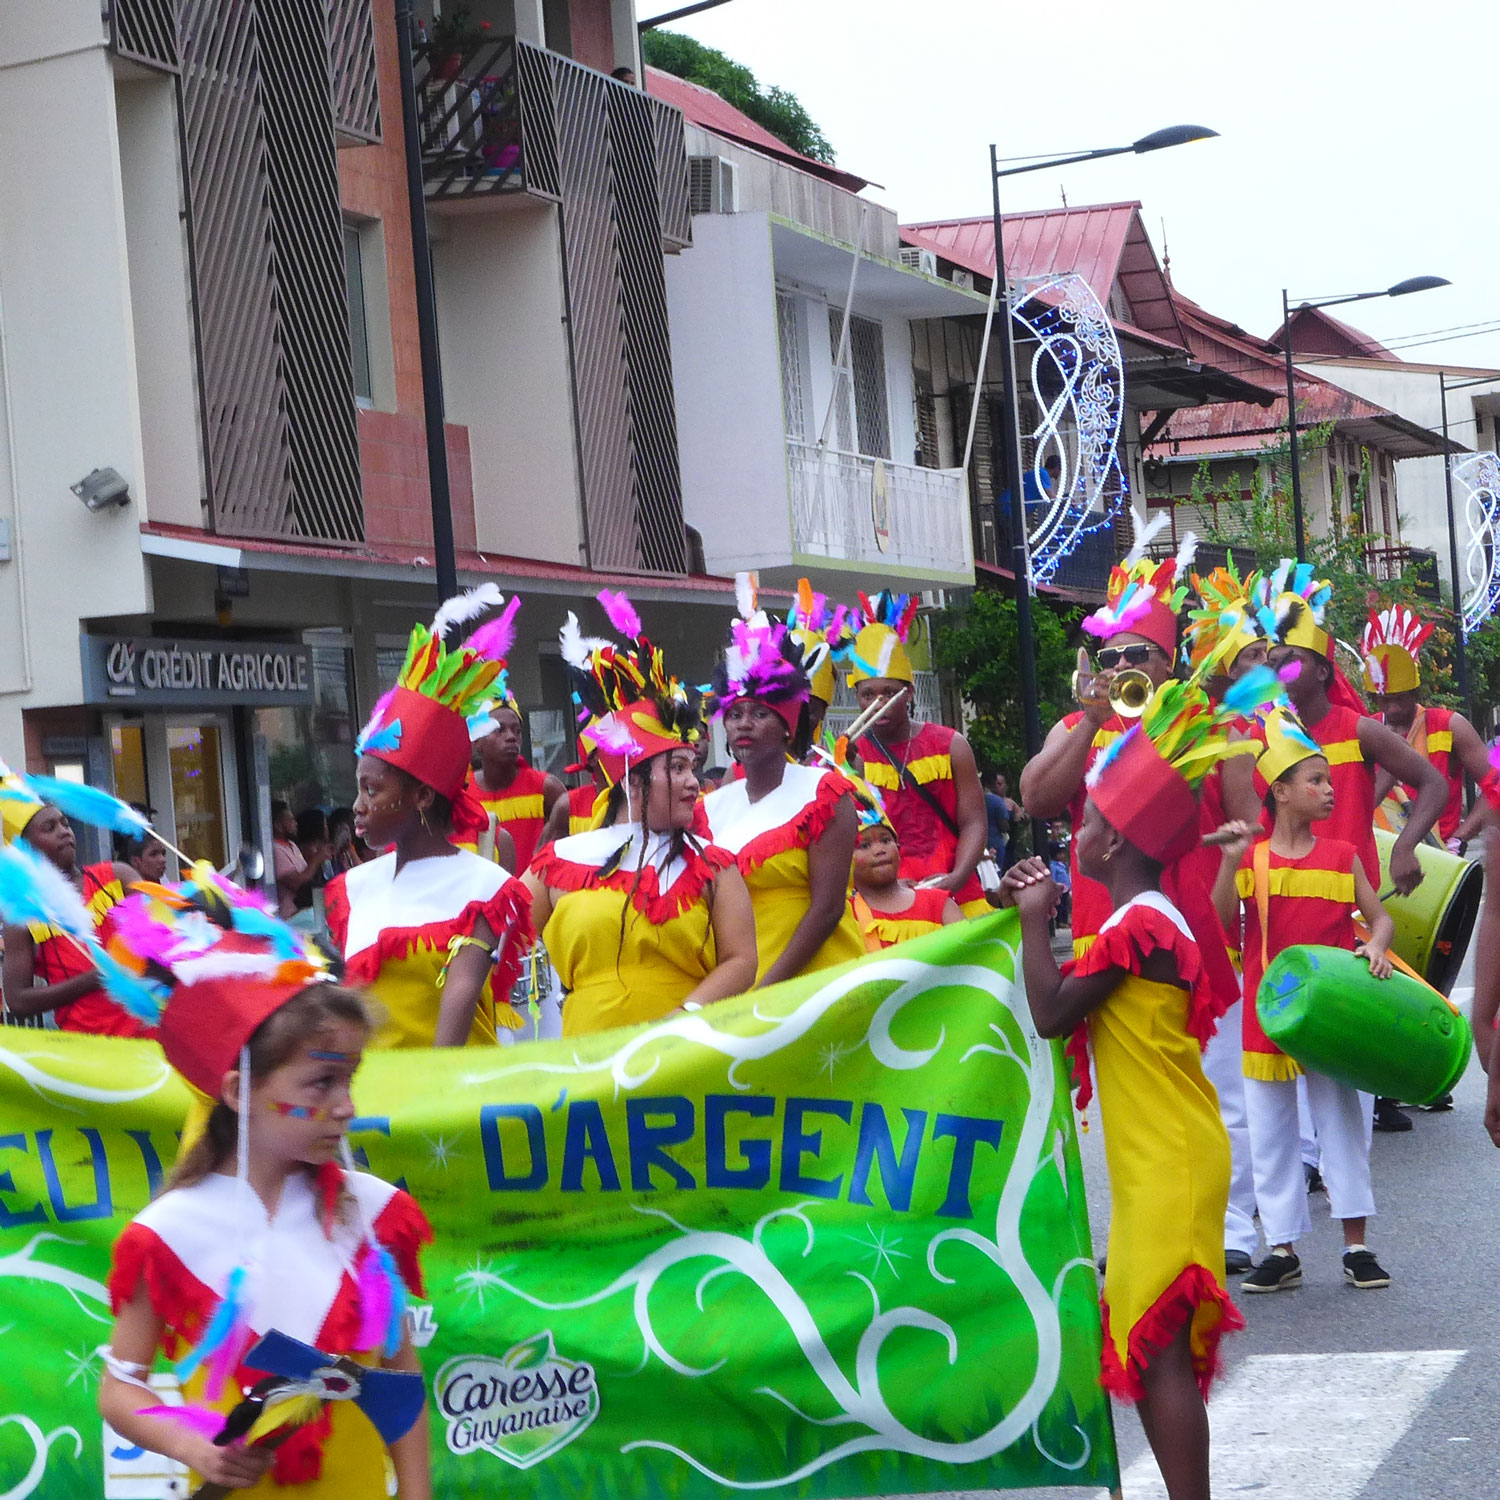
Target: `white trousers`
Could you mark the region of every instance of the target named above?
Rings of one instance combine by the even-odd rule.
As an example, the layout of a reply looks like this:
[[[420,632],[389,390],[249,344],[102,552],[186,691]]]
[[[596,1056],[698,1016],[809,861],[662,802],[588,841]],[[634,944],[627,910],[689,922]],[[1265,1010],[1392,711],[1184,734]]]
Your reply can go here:
[[[1229,1137],[1231,1152],[1230,1192],[1225,1217],[1224,1249],[1253,1253],[1257,1242],[1255,1224],[1256,1196],[1245,1102],[1245,1081],[1242,1070],[1242,1002],[1238,1002],[1219,1020],[1218,1027],[1203,1056],[1203,1068],[1218,1095],[1221,1117]]]
[[[1296,1241],[1311,1230],[1299,1126],[1297,1081],[1273,1082],[1245,1078],[1244,1093],[1250,1137],[1256,1199],[1266,1242],[1272,1246]],[[1375,1214],[1363,1101],[1357,1091],[1312,1071],[1305,1075],[1307,1102],[1320,1148],[1321,1170],[1329,1197],[1331,1215],[1336,1219],[1368,1217]]]

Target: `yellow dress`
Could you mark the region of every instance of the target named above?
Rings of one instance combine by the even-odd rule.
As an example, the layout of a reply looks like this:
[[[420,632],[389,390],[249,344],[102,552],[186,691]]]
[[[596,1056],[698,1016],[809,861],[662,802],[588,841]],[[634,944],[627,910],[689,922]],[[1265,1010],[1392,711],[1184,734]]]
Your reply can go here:
[[[467,1043],[495,1043],[499,1029],[518,1030],[524,1023],[509,1003],[510,992],[532,939],[528,897],[524,887],[498,865],[462,849],[454,854],[409,861],[397,872],[394,852],[353,868],[329,883],[325,899],[331,937],[344,954],[348,982],[367,988],[379,1008],[381,1023],[371,1045],[380,1048],[432,1047],[441,1001],[441,982],[454,938],[472,935],[478,922],[484,919],[499,942],[499,959],[484,984]]]
[[[733,857],[713,846],[686,848],[673,860],[668,835],[643,833],[638,824],[609,826],[561,839],[538,855],[529,872],[553,892],[551,914],[540,935],[565,994],[562,1016],[563,1036],[576,1036],[653,1021],[677,1008],[717,964],[711,921],[712,882],[717,873],[733,864]]]
[[[757,978],[761,978],[782,953],[808,908],[810,896],[808,848],[826,829],[841,799],[853,791],[845,778],[833,771],[788,763],[779,788],[751,804],[743,781],[733,782],[704,797],[703,806],[714,843],[733,854],[751,895],[758,951]],[[846,902],[842,918],[802,972],[811,972],[863,957],[866,950],[863,932]]]
[[[1122,1399],[1139,1400],[1144,1393],[1141,1374],[1155,1354],[1190,1320],[1193,1364],[1204,1394],[1217,1371],[1219,1338],[1243,1323],[1224,1289],[1223,1226],[1230,1180],[1230,1148],[1215,1092],[1201,1066],[1199,1045],[1188,1032],[1188,1009],[1202,981],[1199,953],[1181,916],[1159,892],[1148,892],[1111,916],[1075,973],[1124,970],[1120,985],[1086,1021],[1098,1089],[1111,1196],[1107,1267],[1103,1291],[1104,1337],[1102,1383]],[[1188,987],[1149,981],[1136,974],[1143,955],[1159,949],[1171,952]]]

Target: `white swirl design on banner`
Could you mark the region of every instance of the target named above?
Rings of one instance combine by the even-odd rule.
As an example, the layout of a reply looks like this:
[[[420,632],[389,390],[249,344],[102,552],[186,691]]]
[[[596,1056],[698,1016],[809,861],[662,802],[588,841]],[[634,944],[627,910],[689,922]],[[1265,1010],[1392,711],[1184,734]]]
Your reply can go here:
[[[128,1103],[149,1097],[158,1091],[174,1073],[164,1059],[160,1059],[149,1082],[134,1088],[104,1088],[80,1083],[73,1079],[61,1078],[36,1065],[30,1058],[0,1047],[0,1067],[5,1067],[19,1076],[37,1093],[91,1104]]]
[[[47,1283],[64,1289],[85,1315],[100,1323],[109,1323],[109,1318],[92,1311],[85,1303],[85,1298],[109,1307],[110,1301],[108,1290],[104,1284],[80,1273],[41,1259],[36,1254],[39,1245],[50,1242],[63,1245],[84,1246],[84,1241],[68,1239],[51,1232],[40,1231],[20,1250],[0,1257],[0,1279],[17,1279]]]
[[[20,1413],[0,1416],[0,1426],[18,1425],[33,1445],[33,1456],[29,1468],[12,1487],[0,1493],[0,1500],[24,1500],[38,1489],[44,1477],[52,1444],[62,1437],[71,1437],[75,1446],[74,1458],[81,1456],[83,1445],[81,1437],[75,1429],[64,1425],[47,1434],[28,1416]]]
[[[1029,1078],[1029,1098],[1011,1170],[1002,1189],[992,1237],[965,1227],[936,1233],[926,1249],[926,1270],[939,1283],[956,1286],[974,1256],[1003,1272],[1031,1315],[1037,1346],[1037,1365],[1023,1394],[1003,1417],[986,1431],[964,1441],[936,1440],[908,1427],[891,1411],[878,1369],[882,1347],[899,1328],[928,1332],[943,1342],[950,1367],[960,1359],[959,1339],[953,1327],[924,1308],[906,1305],[884,1310],[873,1282],[860,1271],[846,1271],[870,1290],[873,1311],[857,1343],[853,1380],[840,1367],[802,1294],[762,1246],[763,1232],[775,1218],[795,1218],[806,1230],[808,1255],[818,1234],[805,1203],[773,1210],[758,1221],[749,1239],[725,1231],[691,1229],[662,1212],[635,1205],[636,1212],[668,1221],[680,1236],[642,1258],[635,1266],[585,1298],[556,1303],[527,1291],[499,1271],[485,1270],[485,1283],[547,1312],[577,1311],[629,1292],[645,1351],[642,1367],[653,1357],[684,1378],[702,1378],[721,1366],[693,1367],[666,1347],[653,1321],[651,1295],[665,1273],[687,1260],[704,1259],[713,1263],[697,1284],[700,1311],[705,1287],[718,1276],[739,1272],[761,1290],[793,1336],[834,1407],[833,1415],[813,1416],[769,1386],[758,1391],[813,1424],[859,1430],[786,1474],[750,1479],[718,1473],[692,1453],[667,1442],[644,1438],[622,1445],[622,1453],[644,1448],[668,1452],[725,1488],[745,1491],[771,1489],[799,1482],[855,1453],[884,1451],[958,1464],[983,1461],[1031,1435],[1058,1383],[1063,1345],[1058,1304],[1067,1275],[1093,1266],[1081,1257],[1064,1266],[1051,1287],[1044,1285],[1023,1254],[1020,1232],[1021,1213],[1035,1177],[1047,1170],[1064,1171],[1063,1132],[1052,1125],[1056,1075],[1054,1052],[1034,1031],[1024,1004],[1012,1009],[1013,984],[1001,974],[974,966],[935,967],[896,959],[835,978],[758,1038],[725,1037],[694,1017],[675,1018],[656,1027],[610,1057],[569,1071],[611,1070],[618,1085],[629,1088],[651,1075],[631,1075],[627,1064],[645,1039],[668,1035],[692,1039],[739,1062],[768,1055],[802,1033],[854,984],[887,977],[904,981],[872,1017],[866,1040],[885,1067],[917,1069],[938,1053],[944,1037],[923,1051],[899,1048],[890,1040],[889,1023],[912,996],[937,984],[964,984],[988,994],[1012,1017],[1025,1049],[1017,1052],[1000,1026],[1001,1046],[968,1049],[995,1052],[1023,1070]]]
[[[1494,452],[1479,452],[1449,459],[1452,477],[1463,493],[1467,536],[1463,567],[1465,578],[1462,605],[1462,626],[1465,637],[1474,633],[1494,612],[1500,597],[1500,534],[1496,534],[1500,516],[1500,460]]]

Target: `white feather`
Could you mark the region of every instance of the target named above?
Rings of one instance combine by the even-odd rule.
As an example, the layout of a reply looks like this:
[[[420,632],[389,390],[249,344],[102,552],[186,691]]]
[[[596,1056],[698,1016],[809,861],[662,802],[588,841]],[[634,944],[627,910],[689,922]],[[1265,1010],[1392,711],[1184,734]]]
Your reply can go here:
[[[1175,566],[1175,577],[1178,582],[1185,583],[1195,558],[1199,538],[1190,530],[1185,532],[1176,555]]]
[[[234,977],[268,976],[275,973],[282,963],[282,958],[268,949],[261,952],[210,952],[202,956],[174,963],[173,973],[178,985],[196,984],[210,979]]]
[[[52,918],[54,925],[80,938],[92,938],[95,930],[93,921],[77,889],[51,862],[26,845],[16,847],[16,852],[25,860],[29,877],[39,900]]]
[[[611,645],[609,641],[596,637],[586,637],[581,634],[577,615],[570,611],[559,635],[561,654],[566,663],[582,671],[588,671],[592,651]]]
[[[735,575],[735,584],[737,611],[740,619],[748,622],[756,612],[758,595],[758,576],[752,572],[740,572]]]
[[[1132,506],[1131,513],[1134,539],[1132,547],[1122,565],[1127,569],[1144,558],[1148,547],[1155,538],[1169,524],[1169,513],[1166,509],[1158,510],[1154,516],[1143,525],[1139,513]]]
[[[454,627],[480,617],[492,609],[502,606],[505,601],[503,593],[494,582],[486,582],[444,602],[435,614],[432,623],[432,633],[441,639],[445,639]]]

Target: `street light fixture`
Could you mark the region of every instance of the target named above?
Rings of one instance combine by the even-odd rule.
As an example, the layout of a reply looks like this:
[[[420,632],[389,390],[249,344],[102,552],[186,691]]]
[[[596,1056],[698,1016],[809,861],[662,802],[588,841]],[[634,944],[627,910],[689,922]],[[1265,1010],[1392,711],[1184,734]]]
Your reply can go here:
[[[995,264],[994,294],[1004,300],[1003,315],[999,318],[1002,383],[1002,423],[1005,460],[1010,482],[1010,543],[1014,581],[1026,751],[1028,761],[1040,752],[1042,740],[1031,605],[1032,586],[1023,483],[1012,313],[1005,264],[999,182],[1000,178],[1123,154],[1140,154],[1217,136],[1217,132],[1200,125],[1176,125],[1155,131],[1127,145],[1069,153],[1000,159],[995,144],[990,146]],[[1041,824],[1033,822],[1033,853],[1040,855],[1045,849]],[[983,377],[982,368],[976,372],[976,388]]]
[[[1284,287],[1282,295],[1283,307],[1282,333],[1288,418],[1289,456],[1292,486],[1294,542],[1297,562],[1305,561],[1304,517],[1297,440],[1294,361],[1290,325],[1291,310],[1288,292]],[[1428,275],[1405,279],[1383,290],[1346,294],[1300,301],[1297,310],[1302,311],[1380,298],[1397,297],[1450,285],[1446,278]]]

